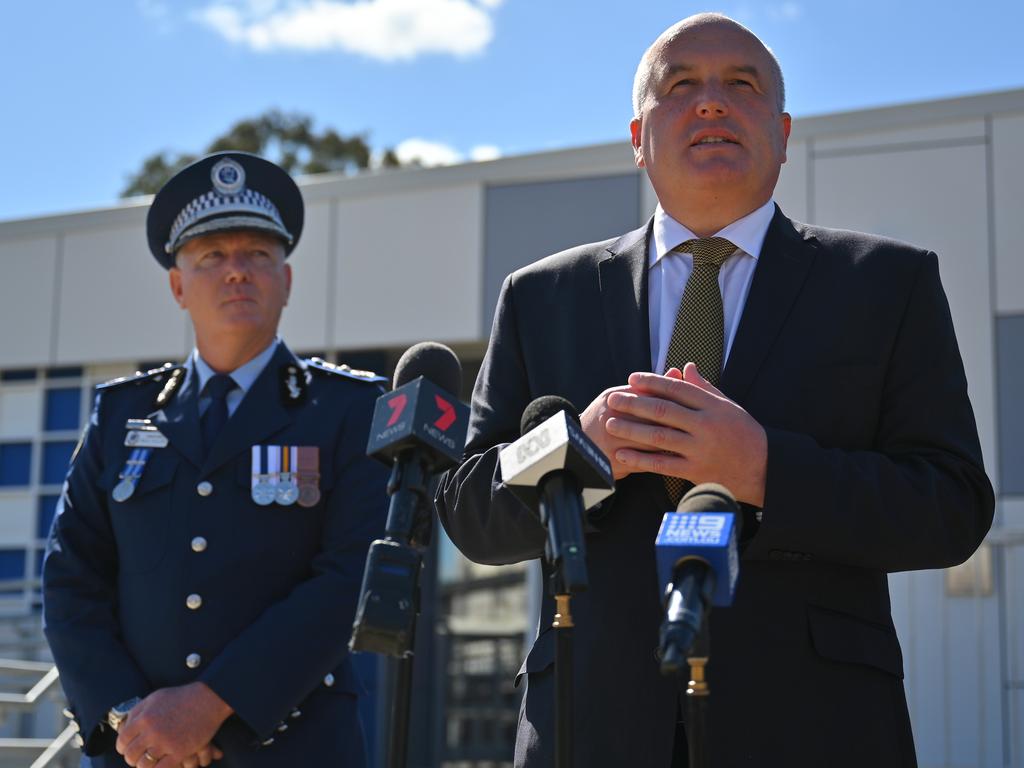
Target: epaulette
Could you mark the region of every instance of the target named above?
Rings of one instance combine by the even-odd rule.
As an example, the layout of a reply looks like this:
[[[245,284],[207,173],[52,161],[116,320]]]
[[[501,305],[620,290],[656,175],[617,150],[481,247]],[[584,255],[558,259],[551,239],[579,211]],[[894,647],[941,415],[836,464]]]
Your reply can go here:
[[[115,388],[134,383],[141,384],[148,381],[152,381],[158,383],[163,381],[174,372],[175,368],[174,364],[167,362],[163,366],[143,372],[137,371],[132,375],[116,378],[100,384],[96,386],[96,390],[103,390]]]
[[[347,365],[336,365],[314,356],[306,361],[308,368],[316,372],[332,374],[367,383],[387,384],[390,379],[370,371],[354,369]]]

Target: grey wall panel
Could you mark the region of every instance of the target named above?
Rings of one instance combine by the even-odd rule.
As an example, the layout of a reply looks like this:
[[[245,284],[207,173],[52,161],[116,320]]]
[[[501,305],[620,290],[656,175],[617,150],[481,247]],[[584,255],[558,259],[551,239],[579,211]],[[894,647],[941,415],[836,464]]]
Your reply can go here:
[[[1000,471],[999,478],[999,489],[1002,494],[1024,494],[1024,324],[1024,314],[997,318],[997,374]]]
[[[487,188],[485,202],[484,271],[483,299],[484,315],[481,333],[488,338],[501,284],[507,274],[540,258],[578,244],[609,239],[636,228],[641,204],[639,172],[619,175],[574,180],[495,186]]]

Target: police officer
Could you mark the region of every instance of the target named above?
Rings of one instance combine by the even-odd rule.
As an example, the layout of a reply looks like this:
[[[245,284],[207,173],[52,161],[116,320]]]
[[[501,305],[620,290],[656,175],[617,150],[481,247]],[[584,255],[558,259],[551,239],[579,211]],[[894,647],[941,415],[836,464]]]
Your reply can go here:
[[[150,250],[167,270],[174,300],[191,315],[197,346],[186,362],[100,385],[90,423],[71,465],[51,534],[43,569],[45,630],[83,743],[85,765],[160,768],[216,765],[239,767],[321,765],[361,767],[366,763],[355,701],[359,687],[346,650],[369,542],[384,531],[387,470],[365,456],[370,419],[384,378],[295,356],[275,334],[292,282],[287,258],[302,233],[303,202],[296,184],[281,168],[254,155],[228,151],[203,158],[173,177],[155,198],[146,221]]]

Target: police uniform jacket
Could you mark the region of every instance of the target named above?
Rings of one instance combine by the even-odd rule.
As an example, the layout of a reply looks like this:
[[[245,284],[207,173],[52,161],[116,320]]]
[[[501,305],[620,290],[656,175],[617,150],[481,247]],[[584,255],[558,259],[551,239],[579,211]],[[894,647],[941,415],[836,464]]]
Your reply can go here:
[[[184,368],[167,368],[100,386],[90,423],[72,463],[51,534],[43,572],[45,631],[88,754],[97,766],[124,766],[113,747],[116,735],[104,724],[109,707],[164,687],[203,681],[236,710],[213,739],[225,753],[222,766],[364,765],[363,746],[355,706],[358,688],[347,650],[368,544],[384,531],[387,468],[365,456],[370,421],[382,379],[296,358],[281,342],[204,457],[197,403],[197,376],[186,376]],[[256,505],[252,496],[252,445],[315,447],[319,462],[319,499],[314,503]],[[167,446],[153,449],[131,498],[116,502],[113,495],[133,449],[125,444],[129,419],[147,419],[167,440]]]

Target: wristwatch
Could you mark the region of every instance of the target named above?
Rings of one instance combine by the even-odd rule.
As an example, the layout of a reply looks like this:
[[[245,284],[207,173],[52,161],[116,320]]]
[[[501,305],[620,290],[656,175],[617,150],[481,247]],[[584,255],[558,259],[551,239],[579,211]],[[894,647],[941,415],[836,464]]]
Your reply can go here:
[[[141,701],[140,697],[134,697],[112,707],[107,714],[107,722],[116,733],[127,717],[131,709]]]

